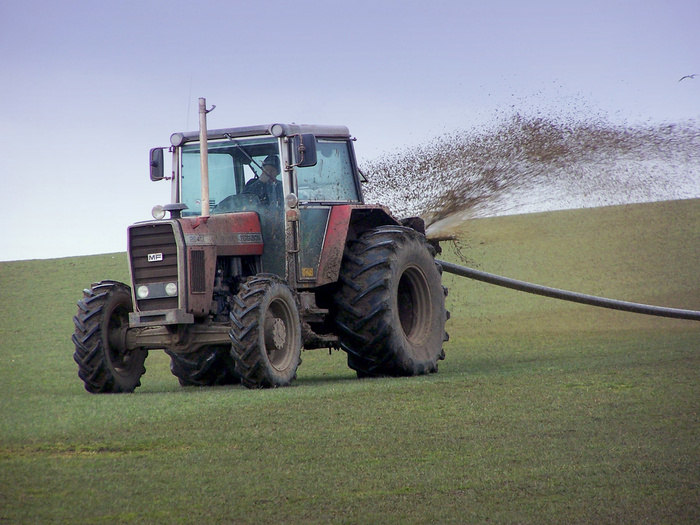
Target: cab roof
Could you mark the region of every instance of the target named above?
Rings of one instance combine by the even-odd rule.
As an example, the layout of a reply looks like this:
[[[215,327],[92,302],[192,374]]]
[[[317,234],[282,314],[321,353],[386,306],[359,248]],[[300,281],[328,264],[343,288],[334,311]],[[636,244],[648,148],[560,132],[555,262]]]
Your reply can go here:
[[[288,136],[306,133],[311,133],[318,137],[325,138],[350,138],[349,130],[346,126],[330,125],[300,124],[277,124],[259,125],[231,128],[207,130],[207,139],[220,139],[228,136],[236,138],[267,135],[279,137]],[[187,142],[199,141],[199,132],[196,131],[174,133],[171,137],[171,144],[175,146],[179,146]]]

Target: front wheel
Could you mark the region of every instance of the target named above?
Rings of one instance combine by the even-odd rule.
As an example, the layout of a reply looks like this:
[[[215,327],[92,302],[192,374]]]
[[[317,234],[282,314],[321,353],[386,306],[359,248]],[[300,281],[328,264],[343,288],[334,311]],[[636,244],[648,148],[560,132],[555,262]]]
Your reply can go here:
[[[288,386],[296,378],[296,371],[301,361],[301,327],[298,307],[293,293],[284,281],[271,274],[260,274],[249,278],[241,284],[238,294],[234,298],[234,305],[230,314],[231,326],[230,335],[232,343],[231,353],[236,365],[236,372],[244,386],[251,388],[270,388]]]
[[[79,367],[78,375],[83,380],[87,391],[93,393],[124,393],[133,392],[140,384],[140,378],[145,372],[144,362],[147,356],[147,350],[139,349],[130,350],[125,347],[125,338],[128,327],[128,316],[133,310],[130,288],[125,284],[114,281],[103,281],[84,291],[84,296],[78,303],[78,313],[74,317],[75,331],[71,339],[75,346],[74,359]]]

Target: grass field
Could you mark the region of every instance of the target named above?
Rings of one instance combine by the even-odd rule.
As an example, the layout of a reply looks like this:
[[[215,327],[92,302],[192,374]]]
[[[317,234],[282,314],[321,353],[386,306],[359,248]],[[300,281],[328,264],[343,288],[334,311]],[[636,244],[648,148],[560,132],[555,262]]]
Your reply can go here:
[[[700,515],[700,323],[644,316],[555,301],[447,275],[450,340],[439,373],[416,378],[356,380],[341,352],[307,351],[294,387],[252,392],[239,386],[184,390],[170,373],[167,355],[153,351],[146,362],[147,372],[135,394],[93,396],[84,391],[72,358],[72,317],[83,287],[105,278],[128,280],[125,253],[87,257],[0,263],[0,523],[568,523],[699,523]],[[463,224],[464,241],[458,252],[446,245],[443,258],[514,278],[620,299],[700,310],[700,199],[478,220]]]

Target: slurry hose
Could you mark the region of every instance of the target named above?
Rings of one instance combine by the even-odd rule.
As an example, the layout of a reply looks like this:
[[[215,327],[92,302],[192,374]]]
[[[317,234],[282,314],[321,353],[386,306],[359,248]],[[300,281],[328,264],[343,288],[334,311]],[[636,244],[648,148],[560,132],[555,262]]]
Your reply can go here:
[[[499,286],[548,297],[600,307],[649,315],[681,319],[696,320],[700,321],[700,311],[671,308],[642,304],[599,297],[544,286],[508,278],[443,261],[436,262],[441,265],[444,271],[457,275]]]

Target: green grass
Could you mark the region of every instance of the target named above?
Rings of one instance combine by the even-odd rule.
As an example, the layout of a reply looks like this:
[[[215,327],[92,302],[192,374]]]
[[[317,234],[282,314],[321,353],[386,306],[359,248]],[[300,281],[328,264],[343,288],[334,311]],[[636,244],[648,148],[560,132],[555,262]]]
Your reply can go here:
[[[72,316],[83,287],[103,278],[128,280],[124,253],[87,257],[0,264],[0,523],[646,523],[697,523],[700,518],[700,359],[698,355],[700,324],[593,308],[529,295],[447,275],[450,341],[439,374],[415,378],[356,380],[341,352],[307,351],[294,387],[252,392],[239,387],[182,389],[169,371],[167,355],[153,351],[146,362],[147,372],[135,394],[94,396],[85,392],[72,359]],[[694,309],[700,308],[700,200],[478,220],[466,224],[464,255],[480,269],[549,285],[623,299]],[[443,257],[460,262],[448,246]]]

